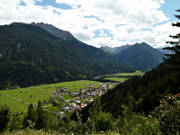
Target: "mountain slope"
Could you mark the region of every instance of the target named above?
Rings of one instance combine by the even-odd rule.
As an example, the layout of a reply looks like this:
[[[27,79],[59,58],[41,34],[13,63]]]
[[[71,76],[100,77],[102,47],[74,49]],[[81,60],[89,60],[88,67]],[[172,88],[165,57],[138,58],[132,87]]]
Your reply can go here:
[[[128,107],[132,112],[139,113],[143,113],[147,114],[154,110],[154,108],[158,106],[160,104],[160,100],[165,96],[171,93],[172,94],[176,94],[180,92],[180,78],[179,80],[180,71],[175,69],[174,66],[165,61],[157,67],[151,71],[147,72],[144,76],[136,76],[130,79],[123,83],[119,84],[114,88],[103,95],[85,108],[83,109],[81,113],[83,117],[83,120],[87,120],[87,119],[91,114],[88,112],[95,110],[96,112],[96,105],[99,105],[99,109],[101,107],[104,112],[108,112],[112,114],[112,115],[116,117],[123,116],[122,112],[127,111],[125,106],[129,106]]]
[[[63,81],[79,79],[87,79],[92,77],[98,74],[133,71],[133,69],[123,65],[121,65],[117,62],[111,56],[96,48],[85,44],[77,40],[66,41],[56,37],[43,29],[39,27],[32,25],[20,23],[14,23],[10,25],[0,26],[0,76],[0,88],[10,87],[15,86],[26,86],[34,84],[43,83],[47,83],[57,81]]]
[[[112,54],[112,48],[107,46],[103,46],[105,47],[101,47],[99,48],[105,52],[110,53],[108,54]]]
[[[120,62],[128,62],[126,63],[130,64],[135,67],[139,70],[148,70],[153,68],[160,64],[163,60],[163,53],[158,50],[153,48],[147,44],[145,43],[140,43],[142,44],[136,43],[138,44],[133,45],[117,54],[114,57]]]
[[[70,32],[61,30],[50,24],[40,23],[33,23],[31,24],[42,28],[53,35],[63,40],[68,41],[76,40],[72,34]]]
[[[126,49],[130,47],[130,45],[123,45],[125,46],[116,47],[112,48],[107,46],[99,48],[103,50],[104,50],[104,51],[109,53],[113,55],[115,55]]]

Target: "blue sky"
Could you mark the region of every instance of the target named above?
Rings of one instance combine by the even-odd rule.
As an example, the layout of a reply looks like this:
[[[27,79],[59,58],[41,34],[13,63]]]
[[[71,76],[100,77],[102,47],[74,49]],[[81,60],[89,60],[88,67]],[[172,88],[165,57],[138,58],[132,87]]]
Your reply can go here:
[[[36,1],[36,5],[45,6],[52,6],[58,8],[60,8],[64,10],[69,10],[73,8],[69,5],[64,3],[61,3],[57,4],[55,0],[44,0],[42,1]]]
[[[165,2],[160,9],[164,12],[165,15],[169,17],[171,21],[177,21],[177,20],[174,16],[176,13],[175,9],[176,10],[180,8],[180,0],[165,0]]]
[[[133,44],[137,42],[147,42],[152,46],[157,48],[166,46],[165,41],[169,39],[169,34],[174,34],[180,31],[171,27],[171,23],[178,20],[173,16],[176,14],[175,10],[179,8],[178,5],[180,5],[180,0],[13,0],[9,1],[5,0],[1,0],[2,4],[0,6],[0,25],[9,24],[13,22],[23,22],[27,23],[36,22],[42,22],[52,24],[57,27],[61,29],[69,31],[77,38],[82,41],[95,47],[106,46],[114,47],[123,45],[128,44]]]

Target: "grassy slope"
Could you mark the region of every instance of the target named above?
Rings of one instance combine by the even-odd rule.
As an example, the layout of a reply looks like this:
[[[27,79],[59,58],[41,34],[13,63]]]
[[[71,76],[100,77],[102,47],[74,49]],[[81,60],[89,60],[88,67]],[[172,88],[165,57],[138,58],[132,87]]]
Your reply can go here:
[[[45,85],[35,86],[24,88],[15,89],[9,90],[0,91],[0,102],[1,104],[5,104],[9,106],[11,111],[13,112],[26,111],[27,109],[28,104],[34,104],[38,102],[39,100],[41,101],[49,99],[49,98],[53,91],[54,90],[58,88],[68,88],[69,91],[73,91],[77,90],[81,88],[85,88],[89,85],[88,84],[98,85],[99,83],[99,82],[83,80],[81,81],[75,81],[67,82],[52,84]],[[12,99],[14,98],[18,98],[16,100]],[[24,103],[21,102],[24,101]]]

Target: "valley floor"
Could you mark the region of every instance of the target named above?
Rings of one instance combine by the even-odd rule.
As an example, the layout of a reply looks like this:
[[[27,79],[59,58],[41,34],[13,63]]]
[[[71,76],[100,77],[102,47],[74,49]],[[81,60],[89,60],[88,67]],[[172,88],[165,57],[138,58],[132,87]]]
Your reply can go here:
[[[43,103],[43,107],[45,111],[53,113],[64,113],[61,111],[68,111],[70,112],[74,110],[69,108],[79,109],[85,106],[89,103],[93,101],[96,97],[100,96],[109,89],[113,88],[115,86],[120,82],[122,82],[135,75],[142,75],[142,73],[137,72],[139,73],[121,73],[110,75],[108,75],[102,76],[102,79],[106,81],[106,83],[98,82],[98,80],[96,81],[89,81],[87,80],[75,81],[58,83],[54,84],[50,84],[35,86],[33,86],[25,88],[9,89],[0,91],[0,101],[1,105],[3,104],[7,105],[12,113],[18,113],[22,114],[26,113],[29,104],[33,104],[36,108],[38,101],[41,101]],[[55,102],[56,105],[52,105],[52,102]],[[114,84],[113,82],[109,83],[107,82],[109,81],[114,81]],[[67,91],[63,91],[64,88]]]

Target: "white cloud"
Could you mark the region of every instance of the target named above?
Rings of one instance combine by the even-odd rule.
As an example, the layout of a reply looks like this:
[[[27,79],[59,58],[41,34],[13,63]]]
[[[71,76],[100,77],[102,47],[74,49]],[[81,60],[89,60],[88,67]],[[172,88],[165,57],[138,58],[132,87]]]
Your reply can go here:
[[[159,8],[164,4],[164,0],[102,0],[56,0],[57,4],[68,4],[74,8],[68,10],[64,10],[50,6],[39,6],[35,5],[35,1],[41,2],[42,0],[1,0],[0,11],[0,24],[6,24],[14,22],[25,22],[29,23],[34,21],[35,22],[43,22],[52,24],[62,29],[67,30],[71,32],[79,39],[89,44],[93,45],[97,47],[102,45],[115,46],[123,45],[127,43],[132,43],[138,40],[147,42],[153,46],[157,47],[165,45],[165,41],[168,37],[168,36],[172,31],[169,20],[165,15]],[[96,36],[94,31],[100,30],[100,37],[93,38]],[[113,35],[112,37],[103,31],[107,30]],[[151,31],[145,31],[141,29],[151,29]],[[19,4],[23,1],[26,4],[24,5]],[[160,24],[162,25],[155,25]]]

